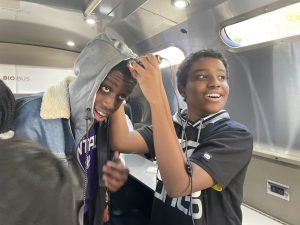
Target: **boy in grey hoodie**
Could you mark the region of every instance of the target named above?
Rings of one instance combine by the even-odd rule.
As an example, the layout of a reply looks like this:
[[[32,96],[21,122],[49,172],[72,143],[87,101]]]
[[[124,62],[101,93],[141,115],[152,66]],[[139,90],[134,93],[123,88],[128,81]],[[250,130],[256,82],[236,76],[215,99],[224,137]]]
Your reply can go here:
[[[109,152],[108,143],[108,120],[110,115],[119,108],[123,101],[131,92],[136,84],[135,80],[128,69],[128,60],[137,57],[123,42],[109,38],[106,34],[100,34],[85,47],[75,62],[74,71],[76,76],[70,76],[48,89],[43,93],[19,99],[17,103],[15,126],[16,135],[34,140],[49,148],[55,155],[63,161],[70,172],[73,182],[72,192],[77,200],[76,205],[79,215],[79,223],[82,223],[84,213],[84,224],[101,224],[100,218],[103,216],[100,202],[104,199],[102,188],[104,183],[111,191],[115,191],[126,182],[128,175],[128,170],[121,162],[116,153],[113,161],[109,162],[102,177],[102,164],[103,156]]]

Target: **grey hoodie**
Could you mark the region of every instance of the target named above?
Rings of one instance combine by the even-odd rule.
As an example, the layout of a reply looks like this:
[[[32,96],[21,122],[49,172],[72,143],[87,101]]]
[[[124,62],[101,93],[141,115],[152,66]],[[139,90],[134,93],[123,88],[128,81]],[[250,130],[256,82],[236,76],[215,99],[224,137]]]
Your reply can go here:
[[[75,145],[76,147],[86,132],[86,122],[85,120],[87,108],[92,109],[94,108],[94,102],[96,94],[101,84],[111,69],[121,61],[131,58],[135,58],[138,56],[121,41],[112,39],[104,33],[99,35],[91,41],[88,44],[79,55],[75,63],[74,71],[77,78],[69,84],[69,90],[71,113],[71,119],[75,137]],[[90,124],[94,123],[92,120]]]
[[[82,204],[83,196],[83,171],[79,166],[78,159],[73,156],[80,141],[86,133],[86,108],[93,109],[95,95],[101,84],[111,69],[120,62],[129,58],[136,58],[136,56],[124,43],[110,38],[105,34],[100,34],[83,49],[75,63],[74,70],[77,77],[71,76],[50,87],[43,93],[18,99],[15,123],[16,134],[21,137],[27,138],[36,141],[45,146],[60,159],[67,162],[74,185],[72,190],[75,196],[76,202],[76,209]],[[75,136],[75,144],[74,142],[70,128],[70,122]],[[82,223],[83,214],[79,214],[79,222]],[[93,125],[93,117],[88,125]]]

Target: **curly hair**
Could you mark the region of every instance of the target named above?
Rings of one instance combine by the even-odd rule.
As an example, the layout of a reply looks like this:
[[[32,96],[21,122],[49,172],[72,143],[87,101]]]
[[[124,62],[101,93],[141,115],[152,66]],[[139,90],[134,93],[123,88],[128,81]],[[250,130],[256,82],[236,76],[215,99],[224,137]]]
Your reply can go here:
[[[113,67],[110,71],[110,72],[114,71],[118,71],[122,73],[126,79],[127,81],[131,82],[134,87],[137,83],[137,80],[133,77],[128,67],[129,62],[133,60],[134,59],[126,59],[128,60],[124,60],[119,63]]]
[[[8,131],[12,129],[15,111],[15,99],[13,94],[11,91],[5,84],[1,79],[0,82],[0,133],[3,133]]]
[[[178,69],[176,74],[177,78],[177,84],[179,85],[186,86],[187,82],[188,76],[189,71],[193,64],[193,63],[202,58],[215,58],[220,60],[224,65],[226,69],[226,70],[228,74],[228,66],[227,61],[221,53],[211,49],[206,49],[208,50],[201,50],[197,52],[190,54],[181,64]]]

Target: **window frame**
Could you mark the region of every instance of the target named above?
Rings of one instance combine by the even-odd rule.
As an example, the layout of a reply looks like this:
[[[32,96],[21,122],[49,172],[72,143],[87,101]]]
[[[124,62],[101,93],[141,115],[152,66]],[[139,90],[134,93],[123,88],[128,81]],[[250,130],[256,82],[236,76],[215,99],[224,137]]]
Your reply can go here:
[[[228,51],[235,52],[240,52],[258,48],[260,48],[268,46],[274,46],[274,45],[290,43],[290,42],[300,40],[300,34],[287,37],[283,37],[278,39],[266,41],[258,43],[256,43],[244,46],[240,46],[237,42],[235,42],[229,38],[229,37],[226,33],[226,29],[225,29],[227,26],[236,24],[255,17],[258,16],[271,12],[284,7],[295,4],[300,3],[300,1],[293,1],[285,2],[287,1],[281,2],[280,1],[275,3],[264,6],[246,13],[240,15],[229,19],[221,23],[218,28],[219,37],[222,43],[228,50]]]

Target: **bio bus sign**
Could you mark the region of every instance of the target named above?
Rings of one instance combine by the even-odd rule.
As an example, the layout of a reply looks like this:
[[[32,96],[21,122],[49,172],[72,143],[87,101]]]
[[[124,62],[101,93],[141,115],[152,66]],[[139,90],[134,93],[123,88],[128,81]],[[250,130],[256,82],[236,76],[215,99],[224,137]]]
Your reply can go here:
[[[40,67],[23,66],[15,65],[6,65],[0,64],[0,79],[4,81],[12,91],[15,94],[28,94],[40,92],[45,91],[45,89],[61,80],[65,77],[72,74],[72,69],[63,69]]]
[[[30,77],[28,76],[23,76],[7,75],[1,75],[0,78],[1,80],[6,81],[16,81],[14,80],[19,81],[30,81]]]

